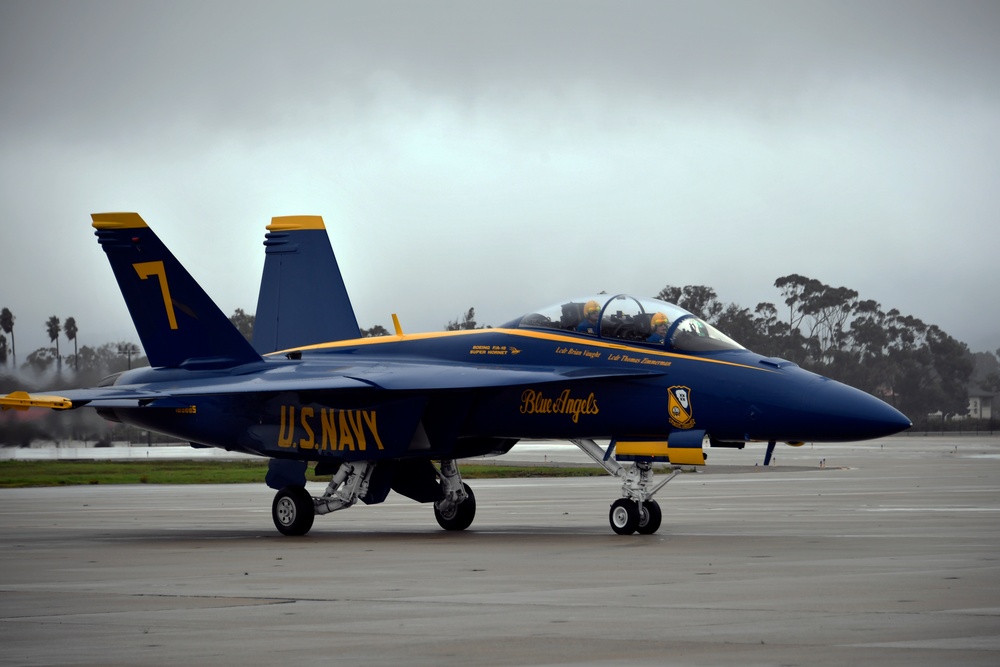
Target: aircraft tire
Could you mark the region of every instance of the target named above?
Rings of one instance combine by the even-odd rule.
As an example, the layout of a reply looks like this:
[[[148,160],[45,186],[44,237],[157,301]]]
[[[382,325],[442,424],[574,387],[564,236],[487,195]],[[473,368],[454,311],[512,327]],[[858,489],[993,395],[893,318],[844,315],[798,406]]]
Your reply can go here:
[[[638,533],[648,535],[654,534],[660,527],[662,520],[662,511],[658,504],[655,500],[650,500],[643,503],[642,508],[639,513],[639,520],[636,529]]]
[[[630,535],[636,531],[639,523],[639,513],[638,504],[633,500],[626,498],[620,498],[612,504],[609,514],[609,521],[614,532],[620,535]]]
[[[436,520],[443,529],[453,531],[459,531],[464,530],[470,526],[474,519],[476,511],[476,503],[474,494],[468,484],[463,483],[467,498],[450,512],[441,512],[435,504],[434,511]]]
[[[285,535],[292,536],[298,536],[305,535],[312,527],[315,516],[315,510],[312,498],[304,487],[292,485],[278,491],[272,504],[272,519],[278,531]]]

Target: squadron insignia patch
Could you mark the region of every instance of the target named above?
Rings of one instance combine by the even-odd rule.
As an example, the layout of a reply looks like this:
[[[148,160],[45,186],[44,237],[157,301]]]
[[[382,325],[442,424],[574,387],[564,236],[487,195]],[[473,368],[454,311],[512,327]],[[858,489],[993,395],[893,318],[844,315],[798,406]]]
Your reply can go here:
[[[668,388],[668,404],[669,420],[670,424],[677,428],[684,429],[691,429],[695,424],[691,403],[690,392],[689,387],[683,386],[672,386]]]

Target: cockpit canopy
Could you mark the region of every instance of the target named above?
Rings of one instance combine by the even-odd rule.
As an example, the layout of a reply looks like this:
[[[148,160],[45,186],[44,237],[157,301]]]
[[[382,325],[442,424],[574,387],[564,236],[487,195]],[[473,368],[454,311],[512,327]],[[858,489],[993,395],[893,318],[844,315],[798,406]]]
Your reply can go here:
[[[743,349],[743,347],[709,324],[680,307],[660,300],[623,295],[609,296],[607,294],[573,299],[529,314],[504,325],[505,328],[551,329],[580,333],[614,341],[663,347],[671,351],[690,352]],[[655,327],[665,316],[666,328]]]

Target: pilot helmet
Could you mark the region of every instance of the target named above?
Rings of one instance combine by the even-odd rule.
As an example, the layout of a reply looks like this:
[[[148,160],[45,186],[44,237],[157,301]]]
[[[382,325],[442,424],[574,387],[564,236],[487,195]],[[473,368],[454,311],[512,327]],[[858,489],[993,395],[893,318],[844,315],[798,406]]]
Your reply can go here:
[[[584,317],[588,316],[592,313],[598,313],[600,310],[600,305],[594,300],[589,300],[584,307]]]
[[[650,321],[650,326],[653,328],[662,325],[666,326],[668,323],[668,319],[666,315],[661,312],[656,312],[652,317]]]

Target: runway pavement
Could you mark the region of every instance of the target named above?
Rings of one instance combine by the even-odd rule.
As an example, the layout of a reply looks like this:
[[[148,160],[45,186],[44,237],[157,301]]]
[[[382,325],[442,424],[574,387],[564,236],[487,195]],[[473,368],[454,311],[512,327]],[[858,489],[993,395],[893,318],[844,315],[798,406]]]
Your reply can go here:
[[[614,479],[472,480],[479,508],[473,527],[461,534],[439,530],[430,509],[394,495],[384,504],[322,516],[306,538],[282,538],[271,525],[271,490],[258,486],[96,486],[0,491],[0,663],[4,665],[771,665],[1000,665],[1000,437],[899,437],[869,443],[778,449],[775,469],[753,468],[764,456],[762,447],[743,452],[711,451],[709,471],[680,475],[659,493],[664,525],[655,536],[615,536],[608,525],[607,512],[620,487]],[[515,449],[510,458],[562,456],[557,453]]]

